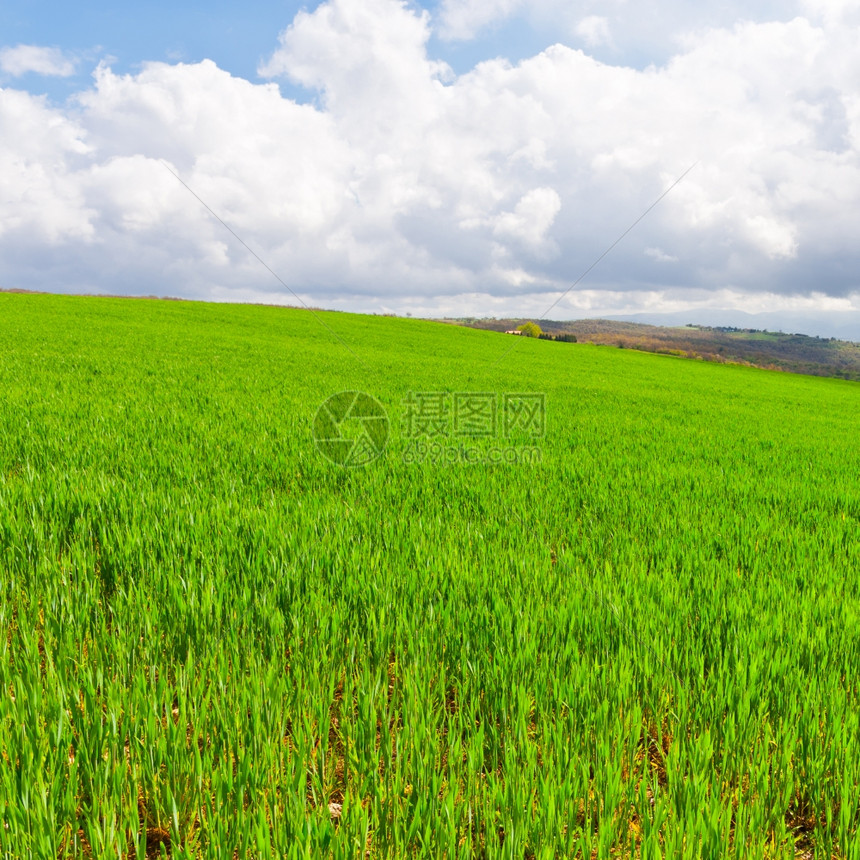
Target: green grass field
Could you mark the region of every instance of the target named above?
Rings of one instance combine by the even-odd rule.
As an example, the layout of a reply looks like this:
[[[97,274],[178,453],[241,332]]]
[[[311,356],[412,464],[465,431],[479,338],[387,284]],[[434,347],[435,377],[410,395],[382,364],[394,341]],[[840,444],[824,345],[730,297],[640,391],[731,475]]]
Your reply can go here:
[[[671,858],[860,857],[860,385],[595,347],[537,341],[419,321],[260,307],[0,294],[0,854],[4,857]],[[479,439],[478,448],[538,444],[541,460],[529,463],[408,462],[403,403],[411,392],[545,394],[545,435]],[[392,421],[385,453],[365,467],[347,469],[328,461],[314,443],[315,415],[323,400],[346,389],[376,397]]]

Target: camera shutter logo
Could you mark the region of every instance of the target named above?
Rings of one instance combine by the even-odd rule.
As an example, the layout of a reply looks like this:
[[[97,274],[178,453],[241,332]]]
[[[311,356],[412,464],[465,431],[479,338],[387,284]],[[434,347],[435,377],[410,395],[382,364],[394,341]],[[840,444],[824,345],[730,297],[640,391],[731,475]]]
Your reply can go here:
[[[363,392],[355,391],[344,391],[331,396],[319,408],[314,419],[313,434],[318,449],[331,461],[345,467],[364,466],[381,456],[389,435],[389,419],[382,405],[373,397]]]

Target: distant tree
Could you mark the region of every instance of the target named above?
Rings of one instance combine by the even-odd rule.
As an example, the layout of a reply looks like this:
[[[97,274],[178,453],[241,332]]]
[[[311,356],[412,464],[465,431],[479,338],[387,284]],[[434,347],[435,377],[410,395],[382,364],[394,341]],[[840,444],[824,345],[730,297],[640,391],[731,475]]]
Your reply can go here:
[[[517,330],[520,331],[523,336],[537,338],[541,336],[542,332],[541,328],[534,322],[527,322],[517,327]]]

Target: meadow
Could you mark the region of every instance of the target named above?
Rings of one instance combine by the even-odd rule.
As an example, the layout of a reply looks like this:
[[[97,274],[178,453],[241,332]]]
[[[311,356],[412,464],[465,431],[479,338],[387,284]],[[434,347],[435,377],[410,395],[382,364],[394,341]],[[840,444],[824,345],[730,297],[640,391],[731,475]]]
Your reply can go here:
[[[277,857],[300,858],[860,858],[860,384],[586,345],[539,341],[421,321],[263,307],[117,299],[0,294],[0,856],[10,858]],[[408,459],[401,417],[410,392],[543,393],[546,423],[536,463],[454,462]],[[367,391],[392,420],[385,451],[362,468],[344,468],[326,458],[314,441],[316,411],[331,394]]]

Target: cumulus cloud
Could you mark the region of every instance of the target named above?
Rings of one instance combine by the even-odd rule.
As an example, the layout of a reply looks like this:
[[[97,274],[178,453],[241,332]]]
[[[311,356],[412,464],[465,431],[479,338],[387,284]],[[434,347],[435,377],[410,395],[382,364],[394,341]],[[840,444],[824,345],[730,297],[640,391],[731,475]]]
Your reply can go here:
[[[547,244],[547,232],[551,227],[561,207],[561,200],[557,192],[551,188],[535,188],[526,193],[517,203],[514,211],[501,213],[495,220],[493,231],[495,236],[511,240],[535,251],[541,251]]]
[[[440,21],[440,30],[443,38],[455,40],[466,40],[474,38],[478,33],[490,24],[503,21],[526,6],[525,0],[442,0],[439,13]]]
[[[609,45],[612,43],[611,32],[609,22],[606,17],[595,15],[589,15],[582,19],[576,26],[575,31],[577,35],[583,39],[586,45],[593,47],[600,45]]]
[[[91,214],[76,167],[84,163],[90,149],[85,140],[85,131],[79,124],[61,112],[48,107],[44,98],[12,90],[0,90],[0,224],[0,255],[9,254],[13,259],[23,256],[24,266],[38,267],[38,246],[44,243],[51,245],[63,242],[85,241],[92,236]],[[21,253],[26,245],[33,250],[29,260]],[[23,239],[24,245],[18,245],[17,239]]]
[[[381,104],[387,104],[392,109],[407,101],[423,106],[432,95],[437,79],[448,79],[452,74],[446,64],[428,59],[425,46],[430,34],[429,12],[412,12],[402,0],[330,0],[311,13],[300,11],[293,23],[280,37],[280,47],[259,70],[264,77],[276,77],[283,74],[307,88],[322,91],[329,108],[339,113],[355,115],[353,97],[357,93],[372,96]],[[373,119],[380,118],[378,109]]]
[[[678,257],[668,254],[660,248],[656,247],[649,247],[644,250],[645,255],[658,262],[669,263],[674,263],[678,262]]]
[[[415,311],[510,313],[549,306],[694,160],[700,163],[557,308],[568,315],[620,304],[667,302],[677,295],[854,295],[860,288],[855,216],[860,200],[860,104],[851,82],[860,79],[859,31],[822,15],[700,29],[666,63],[640,69],[603,62],[574,47],[557,44],[516,64],[495,58],[459,75],[428,54],[433,24],[427,13],[396,0],[332,0],[296,16],[259,70],[272,81],[258,85],[230,75],[213,64],[148,64],[135,74],[117,74],[104,64],[95,71],[92,86],[63,108],[13,89],[0,90],[0,285],[279,301],[294,300],[169,172],[174,171],[310,304],[372,310],[381,306]],[[286,78],[317,96],[302,105],[281,95],[277,80]]]
[[[0,70],[11,76],[16,77],[29,73],[33,73],[46,76],[68,77],[76,73],[76,62],[64,55],[62,51],[57,48],[31,45],[17,45],[17,46],[0,48]]]
[[[671,57],[685,38],[709,28],[730,28],[739,20],[758,22],[775,21],[787,22],[800,15],[828,22],[845,22],[855,16],[858,8],[855,0],[723,0],[719,2],[691,3],[686,0],[662,0],[659,4],[631,3],[626,0],[509,0],[441,0],[438,9],[438,31],[443,38],[462,41],[486,38],[491,32],[514,26],[521,30],[537,32],[546,42],[563,41],[588,49],[601,58],[642,68],[652,64],[661,64]]]
[[[860,22],[860,8],[855,0],[801,0],[801,9],[812,18],[817,18],[829,24],[846,24],[850,26],[857,26]]]

